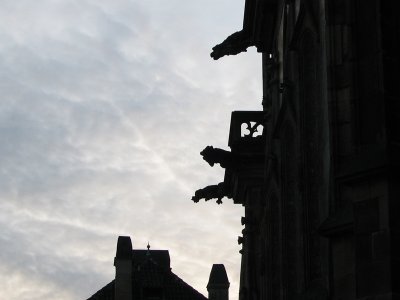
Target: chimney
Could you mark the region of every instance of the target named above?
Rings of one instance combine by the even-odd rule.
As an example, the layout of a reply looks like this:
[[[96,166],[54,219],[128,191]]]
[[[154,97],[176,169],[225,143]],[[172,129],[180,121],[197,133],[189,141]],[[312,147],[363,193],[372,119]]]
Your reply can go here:
[[[208,295],[208,300],[229,300],[229,287],[230,285],[225,268],[223,264],[213,264],[212,269],[210,273],[209,281],[207,285]]]
[[[131,240],[129,236],[119,236],[118,238],[116,256],[114,260],[114,265],[116,270],[115,277],[115,299],[122,300],[132,300],[132,245]]]

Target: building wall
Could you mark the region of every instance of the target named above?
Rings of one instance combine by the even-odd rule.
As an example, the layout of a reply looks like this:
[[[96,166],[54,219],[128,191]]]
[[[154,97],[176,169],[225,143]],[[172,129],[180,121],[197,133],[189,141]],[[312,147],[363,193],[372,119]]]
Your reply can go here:
[[[398,86],[399,80],[399,22],[395,15],[395,0],[324,0],[296,1],[277,1],[276,10],[277,19],[273,47],[267,52],[263,52],[263,109],[268,116],[266,123],[265,172],[262,193],[255,195],[248,191],[244,204],[247,218],[253,221],[245,224],[240,299],[398,299],[399,279],[398,275],[400,223],[397,218],[400,207],[398,203],[400,180],[398,175],[400,115]],[[262,214],[254,218],[254,212],[262,209]]]
[[[399,56],[400,27],[396,0],[246,0],[243,30],[235,33],[213,49],[212,58],[237,54],[254,45],[262,54],[263,80],[262,112],[233,112],[232,117],[229,144],[232,151],[214,159],[226,168],[222,191],[245,208],[243,236],[238,241],[243,244],[239,300],[316,299],[399,299],[400,279],[400,201],[400,92]],[[262,138],[240,135],[241,126],[261,121],[263,126]],[[219,198],[222,194],[217,191],[215,197]]]

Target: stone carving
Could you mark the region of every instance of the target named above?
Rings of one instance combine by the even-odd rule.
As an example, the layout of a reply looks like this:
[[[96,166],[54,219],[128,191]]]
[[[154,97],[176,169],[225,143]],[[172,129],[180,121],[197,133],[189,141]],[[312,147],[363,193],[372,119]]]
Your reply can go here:
[[[203,156],[203,158],[210,166],[214,166],[215,163],[219,163],[221,167],[226,168],[230,168],[234,166],[238,161],[238,157],[230,152],[222,149],[216,148],[212,146],[207,146],[204,150],[199,153]]]
[[[243,135],[246,138],[253,138],[258,136],[260,136],[255,134],[258,133],[259,133],[258,128],[261,124],[261,126],[264,125],[260,122],[247,121],[247,122],[242,123],[247,125],[246,131],[247,129],[248,131],[248,133]]]
[[[212,48],[213,52],[209,55],[215,60],[217,60],[222,57],[226,55],[235,55],[242,52],[246,52],[248,47],[252,45],[247,35],[242,31],[237,31],[228,37],[221,43]]]
[[[225,182],[222,182],[216,185],[211,185],[204,188],[196,191],[194,197],[193,195],[192,200],[196,203],[203,199],[206,201],[213,199],[217,199],[216,203],[218,204],[222,204],[222,200],[221,199],[226,196],[228,196],[227,193],[224,183]]]

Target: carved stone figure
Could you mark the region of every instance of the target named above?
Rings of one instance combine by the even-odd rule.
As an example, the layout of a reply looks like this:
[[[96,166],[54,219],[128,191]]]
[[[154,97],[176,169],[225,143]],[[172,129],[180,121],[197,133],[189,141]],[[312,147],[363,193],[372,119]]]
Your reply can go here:
[[[215,60],[217,60],[222,57],[226,55],[235,55],[242,52],[246,52],[248,47],[252,45],[248,37],[243,31],[237,31],[228,37],[221,43],[212,48],[213,52],[209,55]]]
[[[204,160],[208,162],[210,166],[214,166],[215,163],[219,163],[223,168],[230,168],[237,164],[238,160],[238,156],[233,154],[229,151],[223,150],[224,149],[215,148],[212,146],[207,146],[204,150],[199,153],[203,156]]]
[[[192,200],[196,203],[203,199],[206,201],[213,199],[217,199],[216,203],[218,204],[222,204],[222,200],[221,199],[226,196],[228,196],[225,187],[224,182],[222,182],[216,185],[211,185],[204,188],[196,191],[194,197],[193,195]]]

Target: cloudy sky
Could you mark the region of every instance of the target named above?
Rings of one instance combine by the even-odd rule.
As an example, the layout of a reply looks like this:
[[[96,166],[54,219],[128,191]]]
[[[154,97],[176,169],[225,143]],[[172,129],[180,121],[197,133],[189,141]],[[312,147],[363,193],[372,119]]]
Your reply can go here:
[[[0,0],[0,92],[0,282],[1,298],[10,300],[85,299],[114,278],[113,261],[118,235],[131,235],[134,248],[144,248],[149,240],[152,248],[170,250],[173,271],[191,285],[206,295],[206,284],[213,263],[225,263],[231,283],[231,299],[237,299],[240,259],[237,237],[241,232],[240,218],[244,211],[227,199],[220,207],[214,202],[195,204],[189,200],[196,189],[223,181],[223,172],[218,165],[212,168],[198,154],[207,144],[226,149],[231,110],[261,110],[261,56],[252,50],[245,54],[213,61],[209,56],[212,47],[242,26],[244,0],[208,0],[194,1],[172,0]]]

